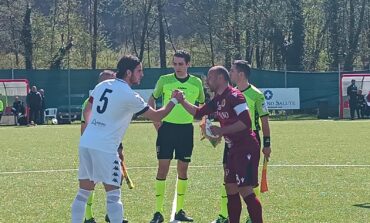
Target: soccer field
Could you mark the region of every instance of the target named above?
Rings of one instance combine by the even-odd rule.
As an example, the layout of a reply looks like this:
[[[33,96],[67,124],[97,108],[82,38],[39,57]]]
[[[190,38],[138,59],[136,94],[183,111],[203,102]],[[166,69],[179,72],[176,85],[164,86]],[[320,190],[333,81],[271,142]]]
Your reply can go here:
[[[268,169],[269,191],[261,196],[265,222],[370,222],[370,121],[272,121],[271,125],[272,137],[272,155]],[[70,207],[78,188],[77,173],[78,162],[77,149],[80,131],[78,125],[52,125],[32,127],[0,127],[0,223],[17,222],[70,222]],[[124,141],[126,161],[129,173],[136,187],[131,191],[124,184],[122,194],[125,207],[125,215],[131,223],[149,222],[154,211],[155,203],[154,187],[155,183],[156,167],[155,139],[156,133],[152,125],[147,123],[134,123],[129,128]],[[222,171],[221,160],[223,147],[219,145],[215,150],[208,141],[199,141],[198,123],[195,123],[195,147],[189,172],[189,186],[185,201],[185,211],[199,223],[209,223],[217,217],[219,209],[220,186],[222,182]],[[175,188],[176,169],[174,161],[168,177],[165,204],[165,219],[169,221]],[[96,197],[94,206],[96,219],[103,223],[105,212],[105,199],[103,189],[100,184],[96,190]],[[242,214],[246,215],[245,207]]]

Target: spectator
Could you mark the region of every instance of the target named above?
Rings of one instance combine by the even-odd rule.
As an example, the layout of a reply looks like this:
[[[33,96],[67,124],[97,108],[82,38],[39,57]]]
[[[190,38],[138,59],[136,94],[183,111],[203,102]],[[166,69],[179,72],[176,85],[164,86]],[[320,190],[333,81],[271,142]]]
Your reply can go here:
[[[365,96],[363,94],[362,96],[362,91],[360,88],[357,92],[357,106],[356,110],[358,118],[364,118],[365,114],[366,105],[367,105],[365,100]]]
[[[354,118],[354,116],[357,105],[357,86],[355,85],[355,81],[353,78],[351,81],[351,85],[347,87],[347,94],[349,97],[350,114],[352,121]]]
[[[14,103],[13,101],[12,112],[14,116],[15,124],[18,124],[19,122],[19,118],[25,114],[25,109],[22,101],[20,101],[18,96],[16,96],[15,99]]]
[[[27,96],[27,99],[26,99],[28,107],[30,108],[30,118],[29,120],[31,125],[36,125],[36,123],[39,123],[39,119],[41,107],[41,103],[42,99],[40,94],[37,90],[37,88],[36,86],[32,86],[31,91]]]
[[[44,89],[40,89],[39,92],[41,96],[41,103],[40,118],[40,124],[44,124],[45,116],[44,118],[45,114],[45,108],[46,110],[45,102],[45,98]]]
[[[366,112],[365,110],[366,116],[370,117],[370,90],[365,98],[366,104],[366,110],[365,108]]]

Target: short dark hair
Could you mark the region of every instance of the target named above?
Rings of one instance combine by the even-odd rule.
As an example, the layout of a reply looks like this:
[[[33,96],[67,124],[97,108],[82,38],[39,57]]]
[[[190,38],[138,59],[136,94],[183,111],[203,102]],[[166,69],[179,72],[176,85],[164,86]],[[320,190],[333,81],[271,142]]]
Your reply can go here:
[[[115,76],[116,74],[116,73],[110,70],[106,70],[102,71],[99,75],[98,81],[99,83],[107,79],[107,75],[108,77]]]
[[[184,58],[185,62],[188,63],[191,61],[191,57],[190,53],[186,52],[188,51],[182,50],[177,50],[174,55],[174,57],[177,57]]]
[[[131,55],[125,55],[123,56],[122,56],[117,65],[117,70],[116,77],[120,79],[126,78],[127,72],[129,69],[132,73],[134,70],[141,62],[138,57]]]
[[[223,66],[215,66],[211,68],[213,70],[219,75],[223,76],[224,80],[227,80],[225,81],[230,82],[230,76],[228,70]]]
[[[243,72],[246,78],[248,79],[250,77],[251,73],[251,67],[249,63],[247,62],[249,61],[241,60],[236,60],[233,62],[233,66],[234,64],[236,68],[239,72]]]

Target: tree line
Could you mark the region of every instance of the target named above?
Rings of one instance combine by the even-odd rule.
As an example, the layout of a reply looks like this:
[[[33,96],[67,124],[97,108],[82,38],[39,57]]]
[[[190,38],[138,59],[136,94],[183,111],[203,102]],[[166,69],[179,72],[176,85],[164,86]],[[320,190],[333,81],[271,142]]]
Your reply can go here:
[[[170,67],[173,52],[178,49],[185,49],[192,53],[192,66],[210,66],[216,64],[230,65],[231,61],[237,59],[246,59],[257,69],[310,71],[369,69],[370,53],[370,0],[283,0],[279,1],[267,0],[0,0],[0,68],[45,69],[86,68],[92,69],[103,68],[114,68],[117,60],[121,54],[132,54],[138,56],[146,67]]]

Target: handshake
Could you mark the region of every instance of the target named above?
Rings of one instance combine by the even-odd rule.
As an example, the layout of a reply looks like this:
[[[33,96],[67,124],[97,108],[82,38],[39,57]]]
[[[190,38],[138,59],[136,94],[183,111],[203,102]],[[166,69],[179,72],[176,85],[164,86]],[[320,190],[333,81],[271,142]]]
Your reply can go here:
[[[185,100],[185,96],[183,91],[178,90],[174,90],[172,93],[171,97],[171,101],[175,103],[175,104],[180,103],[181,103]]]

